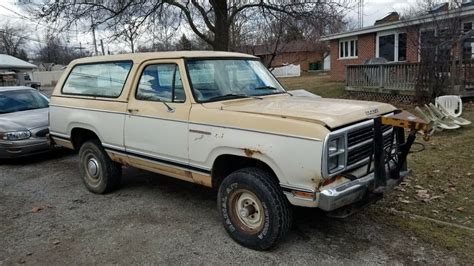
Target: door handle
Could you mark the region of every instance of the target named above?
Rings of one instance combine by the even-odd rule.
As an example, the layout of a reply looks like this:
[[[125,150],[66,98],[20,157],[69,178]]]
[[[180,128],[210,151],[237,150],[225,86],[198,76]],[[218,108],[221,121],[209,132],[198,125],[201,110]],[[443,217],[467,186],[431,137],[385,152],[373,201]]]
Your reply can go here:
[[[137,109],[128,109],[128,112],[133,113],[140,111]]]

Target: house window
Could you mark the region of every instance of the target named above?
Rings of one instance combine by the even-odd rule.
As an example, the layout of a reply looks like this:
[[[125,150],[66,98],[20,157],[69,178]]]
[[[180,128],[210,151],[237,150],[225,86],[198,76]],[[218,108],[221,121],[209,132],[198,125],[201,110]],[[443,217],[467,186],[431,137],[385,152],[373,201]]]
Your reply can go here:
[[[357,58],[358,54],[358,43],[357,39],[351,39],[353,40],[348,40],[340,41],[339,46],[339,58],[343,59],[350,58]]]
[[[379,56],[377,57],[382,57],[386,59],[388,61],[395,61],[395,36],[394,34],[392,35],[380,36],[379,39]]]
[[[463,24],[463,32],[466,32],[464,33],[468,32],[473,29],[473,22],[467,22]]]
[[[315,61],[317,62],[309,63],[309,70],[321,70],[323,69],[323,65],[321,61]]]
[[[452,35],[452,29],[443,27],[444,28],[438,29],[437,30],[437,41],[438,45],[437,60],[441,61],[445,61],[450,60],[451,56],[451,45],[453,36]]]
[[[396,61],[406,61],[407,43],[407,34],[405,33],[402,33],[398,34],[398,60]]]
[[[429,29],[421,31],[420,38],[420,60],[427,61],[444,61],[451,60],[452,56],[452,34],[451,29],[447,28],[440,29]]]
[[[463,59],[468,60],[474,59],[474,38],[470,37],[472,38],[465,39],[463,45]],[[463,29],[464,33],[466,33],[472,30],[473,30],[474,22],[465,22],[463,25]]]
[[[381,57],[386,59],[388,61],[393,62],[406,61],[407,45],[407,33],[394,33],[392,34],[387,34],[381,35],[377,37],[377,57]]]
[[[467,60],[474,59],[474,38],[468,38],[470,39],[466,39],[463,44],[463,59]]]
[[[436,37],[435,30],[426,30],[421,32],[420,36],[421,54],[420,53],[421,60],[433,60],[435,59],[436,51]]]

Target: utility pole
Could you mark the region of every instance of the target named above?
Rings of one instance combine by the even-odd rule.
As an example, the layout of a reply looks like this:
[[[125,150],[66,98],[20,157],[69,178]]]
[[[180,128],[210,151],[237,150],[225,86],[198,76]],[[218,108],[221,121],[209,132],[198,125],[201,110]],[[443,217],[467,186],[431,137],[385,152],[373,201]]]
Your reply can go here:
[[[101,39],[100,42],[101,47],[102,55],[105,55],[104,44],[103,43],[103,39]]]
[[[91,26],[92,30],[93,42],[95,54],[96,57],[98,55],[98,51],[95,32],[95,27],[92,15],[91,17]]]
[[[364,0],[359,0],[358,5],[358,27],[361,28],[364,26],[363,19],[364,21]]]

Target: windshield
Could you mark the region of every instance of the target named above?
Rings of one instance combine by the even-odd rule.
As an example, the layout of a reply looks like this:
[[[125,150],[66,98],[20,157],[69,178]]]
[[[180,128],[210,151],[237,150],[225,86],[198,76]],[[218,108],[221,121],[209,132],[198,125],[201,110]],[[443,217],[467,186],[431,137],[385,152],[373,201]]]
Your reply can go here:
[[[199,102],[208,102],[222,100],[283,93],[286,91],[283,88],[273,76],[259,61],[250,59],[195,59],[186,61],[192,88],[195,99]]]
[[[32,90],[28,90],[18,90],[0,91],[0,114],[5,113],[9,113],[28,110],[34,109],[47,108],[49,104],[47,98],[40,93],[36,91]]]

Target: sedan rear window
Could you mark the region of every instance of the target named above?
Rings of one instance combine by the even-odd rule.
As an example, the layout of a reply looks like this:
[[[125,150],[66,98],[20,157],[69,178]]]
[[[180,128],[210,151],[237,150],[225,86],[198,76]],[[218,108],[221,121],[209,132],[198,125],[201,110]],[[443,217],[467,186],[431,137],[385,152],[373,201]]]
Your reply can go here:
[[[28,110],[36,109],[47,108],[49,104],[47,98],[36,91],[32,90],[11,90],[7,91],[0,91],[0,114],[5,113],[9,113]]]
[[[132,66],[132,62],[126,61],[128,62],[113,62],[89,64],[77,65],[75,66],[69,75],[62,89],[62,94],[68,94],[116,98],[120,96],[125,82]]]

